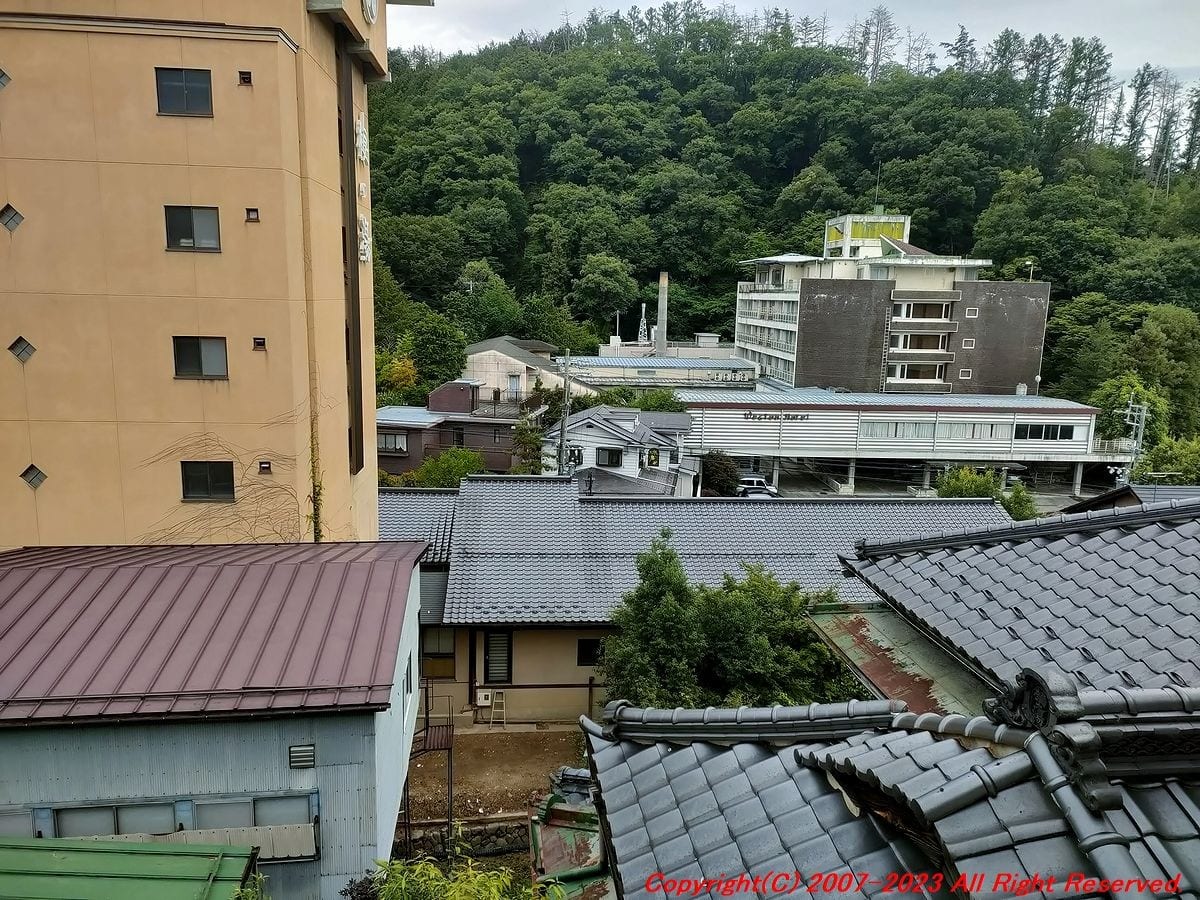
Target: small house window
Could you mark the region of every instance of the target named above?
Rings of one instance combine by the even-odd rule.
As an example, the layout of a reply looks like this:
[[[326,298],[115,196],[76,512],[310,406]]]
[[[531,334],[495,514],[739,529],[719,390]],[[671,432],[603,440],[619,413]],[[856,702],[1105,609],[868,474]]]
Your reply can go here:
[[[962,341],[962,349],[966,350],[975,348],[976,340],[973,338],[964,338]]]
[[[979,315],[979,308],[969,307],[965,309],[965,318],[977,318]]]
[[[58,837],[78,837],[100,835],[114,835],[116,831],[114,808],[110,806],[96,806],[60,809],[56,811],[56,832]]]
[[[242,800],[196,803],[194,810],[194,820],[196,828],[203,830],[207,829],[253,827],[254,821],[252,800]]]
[[[601,652],[601,639],[597,638],[580,638],[577,643],[577,666],[581,667],[594,666],[598,664]]]
[[[309,795],[293,796],[260,798],[253,800],[255,826],[299,824],[312,822]]]
[[[165,215],[167,242],[168,249],[178,250],[215,252],[220,250],[219,216],[218,209],[213,207],[166,206]]]
[[[602,447],[596,449],[596,462],[597,466],[606,467],[620,467],[622,464],[622,450],[618,448],[608,448]]]
[[[7,86],[11,80],[10,76],[2,69],[0,69],[0,88]]]
[[[378,432],[377,437],[377,449],[384,452],[400,454],[407,453],[407,433]]]
[[[183,491],[183,498],[191,500],[231,500],[235,499],[233,463],[229,461],[185,461],[181,463]]]
[[[964,380],[970,380],[973,374],[973,370],[969,368],[964,368],[959,370],[958,375],[959,379]]]
[[[427,678],[442,679],[453,679],[455,675],[455,646],[454,629],[450,627],[427,627],[422,632],[422,675]]]
[[[656,448],[650,448],[647,452],[647,466],[657,468],[660,464],[660,451]]]
[[[212,116],[211,71],[200,69],[156,68],[156,75],[159,115]]]
[[[173,339],[176,377],[185,378],[224,379],[228,377],[226,339],[222,337],[207,337],[177,336]]]

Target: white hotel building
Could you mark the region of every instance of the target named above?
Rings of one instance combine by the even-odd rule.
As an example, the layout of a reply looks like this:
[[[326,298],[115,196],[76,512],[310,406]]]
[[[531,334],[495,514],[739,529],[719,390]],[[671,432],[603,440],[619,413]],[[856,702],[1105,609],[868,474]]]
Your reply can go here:
[[[716,449],[742,459],[777,482],[781,460],[806,462],[816,470],[836,469],[839,474],[830,480],[839,492],[853,493],[859,464],[885,465],[914,473],[914,490],[929,489],[932,473],[959,464],[1005,468],[1029,480],[1058,475],[1070,478],[1074,494],[1079,495],[1085,466],[1092,464],[1127,466],[1132,460],[1132,441],[1098,439],[1095,433],[1098,409],[1069,401],[1033,395],[920,395],[838,392],[809,388],[774,391],[680,390],[676,396],[687,405],[693,423],[683,445],[697,453]]]

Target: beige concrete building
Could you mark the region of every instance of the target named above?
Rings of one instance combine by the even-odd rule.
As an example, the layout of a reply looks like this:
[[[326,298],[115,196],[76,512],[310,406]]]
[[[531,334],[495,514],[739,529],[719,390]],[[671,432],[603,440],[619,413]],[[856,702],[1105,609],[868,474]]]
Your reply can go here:
[[[387,77],[385,5],[377,0],[209,0],[199,3],[129,0],[0,0],[0,351],[0,454],[0,545],[372,539],[377,536],[369,171],[365,83]]]

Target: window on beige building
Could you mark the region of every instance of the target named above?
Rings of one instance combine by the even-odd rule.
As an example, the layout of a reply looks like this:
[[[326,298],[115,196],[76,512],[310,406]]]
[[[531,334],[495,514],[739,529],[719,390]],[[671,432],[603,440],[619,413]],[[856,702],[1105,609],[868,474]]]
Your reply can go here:
[[[228,377],[227,352],[225,337],[209,337],[175,336],[173,340],[176,378],[224,379]]]
[[[455,678],[454,629],[449,627],[426,627],[422,633],[422,675],[427,678],[444,679],[451,679]]]
[[[177,250],[214,252],[220,250],[219,215],[216,207],[165,206],[165,215],[167,242],[168,249]]]
[[[156,68],[156,78],[159,115],[208,116],[213,115],[211,81],[211,74],[210,70],[171,68]]]
[[[233,463],[229,461],[181,461],[183,498],[189,500],[231,500],[235,499]]]

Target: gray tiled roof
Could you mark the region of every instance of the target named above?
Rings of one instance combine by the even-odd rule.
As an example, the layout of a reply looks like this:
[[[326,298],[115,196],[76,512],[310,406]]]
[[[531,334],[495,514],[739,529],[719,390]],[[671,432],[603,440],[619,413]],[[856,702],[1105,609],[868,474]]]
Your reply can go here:
[[[1164,503],[1066,515],[1003,526],[892,543],[866,542],[846,564],[882,596],[999,684],[1012,680],[1022,668],[1052,665],[1088,687],[1151,687],[1200,683],[1200,501]]]
[[[455,511],[453,548],[445,614],[447,623],[604,622],[637,580],[635,559],[665,527],[691,581],[715,584],[727,573],[739,574],[741,562],[760,563],[784,581],[795,581],[808,590],[836,589],[842,602],[878,600],[860,580],[843,576],[837,554],[849,552],[857,540],[1010,522],[1000,506],[990,500],[844,499],[777,500],[770,503],[736,499],[679,499],[580,497],[577,483],[558,477],[472,476],[462,482]],[[381,516],[381,534],[391,538],[401,534],[388,527]]]
[[[455,504],[458,492],[453,489],[411,489],[379,488],[379,514],[381,535],[405,534],[409,540],[421,540],[429,543],[429,549],[423,559],[425,563],[444,564],[449,563]],[[393,540],[399,538],[382,538]]]
[[[963,893],[980,898],[1011,897],[1015,890],[994,888],[997,874],[1056,876],[1059,885],[1051,893],[1034,889],[1025,896],[1090,898],[1110,895],[1062,887],[1069,872],[1095,878],[1169,879],[1181,874],[1180,891],[1156,895],[1198,900],[1200,885],[1200,791],[1194,759],[1179,760],[1160,740],[1200,732],[1200,712],[1187,712],[1169,690],[1141,692],[1133,706],[1144,709],[1177,708],[1168,724],[1157,724],[1159,713],[1127,713],[1120,726],[1151,738],[1134,749],[1153,775],[1128,774],[1112,783],[1106,806],[1092,805],[1049,745],[1058,718],[1071,720],[1066,727],[1103,729],[1112,718],[1110,699],[1098,692],[1069,692],[1033,706],[1046,712],[1031,731],[987,719],[894,712],[901,704],[878,701],[784,709],[696,710],[639,710],[617,701],[606,708],[602,726],[583,719],[599,809],[611,849],[610,867],[626,898],[649,898],[645,879],[655,871],[677,880],[775,872],[868,872],[871,882],[837,897],[880,896],[888,874],[944,873],[946,887],[958,876],[983,876],[983,888]],[[1034,675],[1023,687],[1041,684]]]

